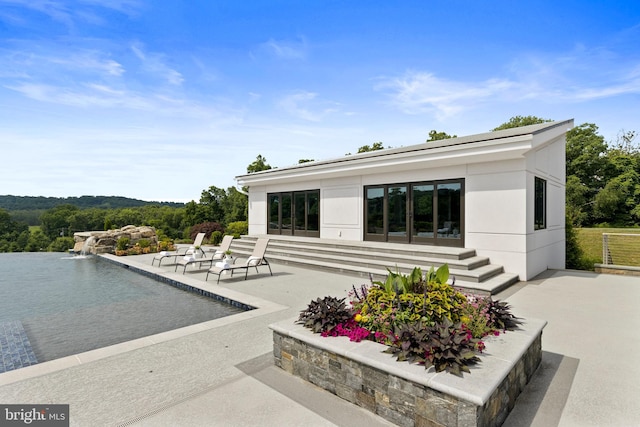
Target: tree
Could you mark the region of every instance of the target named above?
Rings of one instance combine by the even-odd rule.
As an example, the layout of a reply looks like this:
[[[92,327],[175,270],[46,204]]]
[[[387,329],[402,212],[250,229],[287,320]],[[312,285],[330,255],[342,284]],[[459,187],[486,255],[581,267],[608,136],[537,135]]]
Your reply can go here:
[[[246,194],[239,191],[234,187],[229,187],[227,190],[227,195],[223,202],[223,209],[225,213],[224,222],[227,225],[233,222],[242,221],[247,221],[248,211],[248,197]]]
[[[46,251],[51,242],[51,240],[40,230],[35,230],[30,236],[28,240],[27,244],[24,250],[30,252],[35,252]]]
[[[263,156],[259,154],[254,162],[251,163],[247,168],[247,173],[253,173],[265,170],[273,169],[270,165],[266,163],[267,160]]]
[[[224,189],[213,186],[211,186],[206,190],[202,190],[200,201],[200,214],[205,216],[203,218],[197,222],[214,222],[223,223],[225,215],[224,207],[227,195]]]
[[[574,226],[579,227],[587,223],[589,217],[588,212],[591,208],[587,205],[593,204],[593,200],[588,200],[588,195],[589,191],[585,185],[581,183],[578,177],[574,175],[567,176],[566,187],[566,214],[567,218]]]
[[[429,133],[429,137],[426,141],[426,142],[430,142],[440,140],[448,139],[457,137],[457,135],[449,135],[445,132],[438,132],[435,130],[431,130]]]
[[[366,145],[359,147],[357,153],[362,153],[381,150],[385,149],[382,142],[379,141],[374,143],[370,146],[371,145]],[[348,155],[346,156],[353,154],[349,152],[344,155]]]
[[[70,220],[73,215],[79,211],[79,208],[70,204],[63,204],[55,207],[44,212],[41,217],[41,228],[45,235],[51,240],[53,240],[61,235],[61,233],[67,236],[71,235],[73,230],[70,230]]]
[[[598,134],[598,128],[595,124],[585,123],[568,131],[566,135],[566,165],[567,183],[566,196],[571,216],[575,226],[593,225],[595,217],[593,208],[596,194],[604,188],[607,171],[607,145],[604,141],[604,137]]]
[[[24,250],[24,248],[28,240],[30,233],[27,224],[15,221],[11,219],[11,215],[4,209],[0,209],[0,252],[15,252]]]
[[[539,124],[547,122],[552,122],[553,120],[548,119],[544,119],[534,116],[522,116],[518,115],[510,118],[508,122],[502,124],[491,130],[496,131],[519,127],[536,124]]]
[[[383,150],[384,148],[383,143],[379,141],[374,143],[371,146],[367,145],[362,146],[358,149],[358,153],[370,152],[371,151]]]
[[[610,145],[610,149],[633,155],[640,154],[640,147],[634,142],[637,136],[637,131],[625,131],[623,128],[618,134],[615,142]]]

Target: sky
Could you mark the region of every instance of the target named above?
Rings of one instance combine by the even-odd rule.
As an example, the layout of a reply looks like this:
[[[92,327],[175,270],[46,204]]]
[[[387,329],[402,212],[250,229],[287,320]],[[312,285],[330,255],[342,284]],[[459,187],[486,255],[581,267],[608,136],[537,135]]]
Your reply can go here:
[[[603,1],[585,0],[518,2],[507,0],[407,0],[403,1],[263,0],[0,0],[0,195],[63,197],[88,195],[121,196],[151,201],[198,201],[203,190],[236,186],[235,177],[243,174],[259,154],[273,167],[292,166],[302,159],[324,160],[338,158],[379,141],[387,148],[424,143],[430,130],[465,136],[489,131],[517,115],[596,124],[607,142],[614,142],[621,131],[640,130],[640,4],[637,0]]]

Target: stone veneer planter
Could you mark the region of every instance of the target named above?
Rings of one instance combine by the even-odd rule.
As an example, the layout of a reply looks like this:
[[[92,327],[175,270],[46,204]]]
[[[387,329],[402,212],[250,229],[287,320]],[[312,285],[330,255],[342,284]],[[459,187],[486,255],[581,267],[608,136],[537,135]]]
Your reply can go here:
[[[352,342],[346,337],[322,337],[290,319],[269,326],[273,331],[275,364],[290,373],[312,383],[401,426],[498,426],[502,424],[513,407],[517,398],[531,378],[541,360],[541,339],[546,320],[527,319],[520,329],[485,339],[486,351],[480,356],[481,362],[462,378],[444,372],[435,373],[434,369],[404,362],[397,362],[393,356],[383,352],[386,346],[370,341]]]

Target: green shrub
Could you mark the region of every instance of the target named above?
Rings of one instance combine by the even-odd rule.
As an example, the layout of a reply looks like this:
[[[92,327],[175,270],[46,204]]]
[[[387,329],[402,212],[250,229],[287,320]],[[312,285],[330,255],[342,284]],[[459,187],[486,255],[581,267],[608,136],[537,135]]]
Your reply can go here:
[[[466,297],[447,283],[449,276],[448,267],[446,263],[437,270],[431,268],[424,278],[420,269],[416,268],[408,275],[389,271],[389,274],[384,282],[373,282],[373,286],[365,291],[363,297],[357,297],[353,303],[354,309],[360,312],[359,324],[372,331],[377,331],[385,335],[387,341],[394,328],[404,324],[419,321],[432,325],[447,319],[453,322],[459,321],[461,308],[466,302]]]
[[[137,243],[137,245],[144,249],[145,248],[147,248],[151,246],[151,241],[147,239],[140,239]]]
[[[48,246],[48,251],[55,252],[66,252],[71,249],[75,246],[75,242],[73,237],[58,237]]]
[[[116,249],[122,251],[126,250],[129,246],[130,242],[130,239],[126,237],[122,237],[118,239],[116,245]]]
[[[448,266],[444,265],[437,270],[432,268],[423,276],[420,269],[415,267],[409,275],[390,272],[384,281],[372,282],[370,286],[364,284],[358,289],[354,286],[350,293],[351,307],[341,299],[327,297],[313,301],[301,312],[298,322],[324,336],[347,336],[352,341],[371,339],[390,347],[385,351],[396,356],[397,360],[423,364],[428,368],[432,365],[437,372],[445,371],[460,376],[465,372],[469,372],[469,366],[478,362],[477,352],[482,352],[484,344],[480,339],[489,334],[499,335],[500,331],[516,329],[521,321],[512,314],[508,304],[485,297],[462,294],[447,282],[449,278]]]
[[[220,244],[222,240],[223,236],[223,233],[220,231],[216,230],[211,233],[211,236],[209,240],[210,243],[216,246]]]
[[[352,319],[354,314],[352,309],[348,308],[345,303],[345,298],[339,299],[333,297],[327,296],[321,299],[319,298],[311,302],[305,310],[301,311],[298,321],[306,327],[312,329],[314,333],[329,332],[339,324],[348,322]]]
[[[170,251],[174,250],[174,246],[172,241],[167,238],[165,238],[158,242],[158,251]]]
[[[470,337],[460,324],[454,324],[447,319],[443,322],[430,325],[419,322],[415,322],[396,328],[394,332],[395,338],[389,347],[385,352],[393,354],[399,361],[407,361],[411,363],[423,364],[426,369],[433,366],[436,372],[446,371],[458,376],[462,376],[462,372],[470,372],[468,366],[480,361],[476,354],[476,349],[481,342],[477,339]]]
[[[237,222],[232,222],[227,225],[226,230],[226,234],[233,235],[237,239],[244,235],[248,235],[248,221],[235,221]]]

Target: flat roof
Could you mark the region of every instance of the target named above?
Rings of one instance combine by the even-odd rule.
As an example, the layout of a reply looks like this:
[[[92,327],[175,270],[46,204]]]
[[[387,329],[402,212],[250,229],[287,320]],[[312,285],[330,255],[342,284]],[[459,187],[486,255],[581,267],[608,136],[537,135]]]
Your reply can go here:
[[[419,144],[398,147],[347,155],[342,157],[308,162],[280,168],[275,168],[267,170],[246,174],[236,176],[235,179],[242,181],[246,179],[258,178],[264,175],[278,173],[284,173],[290,171],[342,163],[364,159],[370,159],[397,154],[429,150],[445,147],[450,147],[481,143],[491,141],[496,141],[502,139],[507,140],[516,137],[539,134],[554,128],[568,125],[573,127],[573,119],[568,120],[549,122],[490,132],[427,142]]]

